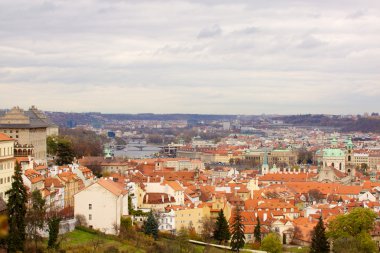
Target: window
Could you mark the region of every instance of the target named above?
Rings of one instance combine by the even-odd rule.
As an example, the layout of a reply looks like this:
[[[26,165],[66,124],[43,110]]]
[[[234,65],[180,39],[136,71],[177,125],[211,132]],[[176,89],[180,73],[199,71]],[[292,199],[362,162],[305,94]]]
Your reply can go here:
[[[92,220],[92,214],[89,214],[89,220]]]
[[[92,204],[89,204],[89,210],[92,210]]]
[[[16,134],[16,138],[19,138],[18,134],[17,136]]]
[[[3,184],[3,178],[0,179],[0,184]]]

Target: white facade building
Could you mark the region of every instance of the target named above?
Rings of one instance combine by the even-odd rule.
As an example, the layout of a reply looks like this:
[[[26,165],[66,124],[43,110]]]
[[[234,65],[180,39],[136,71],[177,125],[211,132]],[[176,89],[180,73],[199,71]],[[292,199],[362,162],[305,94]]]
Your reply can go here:
[[[106,233],[112,234],[116,234],[115,225],[119,227],[120,223],[121,217],[128,214],[128,196],[127,191],[122,186],[122,184],[116,183],[111,180],[100,179],[95,183],[91,185],[74,195],[74,215],[84,215],[89,226],[95,229],[98,229]]]

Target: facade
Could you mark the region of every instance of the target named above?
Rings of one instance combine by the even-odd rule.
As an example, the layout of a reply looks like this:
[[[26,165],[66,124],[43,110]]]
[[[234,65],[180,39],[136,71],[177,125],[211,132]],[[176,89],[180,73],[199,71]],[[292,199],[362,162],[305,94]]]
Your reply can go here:
[[[6,135],[2,133],[0,133],[0,197],[7,201],[7,197],[4,192],[8,191],[11,187],[11,183],[14,172],[15,161],[14,154],[14,140]]]
[[[128,196],[127,191],[122,186],[122,184],[116,183],[111,180],[100,179],[95,183],[87,187],[81,191],[75,194],[74,199],[75,199],[74,212],[75,215],[84,215],[89,226],[95,229],[98,229],[106,233],[112,234],[116,234],[115,226],[119,227],[122,216],[128,215]]]
[[[321,154],[323,160],[319,160],[319,164],[323,166],[324,167],[332,167],[342,172],[346,172],[346,153],[342,150],[337,147],[337,142],[335,138],[334,138],[331,143],[331,147],[318,152],[319,154],[318,153],[319,157]]]
[[[74,205],[74,195],[79,192],[79,191],[84,185],[83,186],[83,181],[78,178],[78,176],[71,172],[63,172],[58,175],[58,178],[60,181],[64,186],[64,193],[65,191],[64,198],[64,206],[67,207],[73,207]]]
[[[33,105],[27,112],[18,107],[14,107],[1,117],[0,118],[0,132],[7,134],[11,138],[15,139],[16,143],[15,152],[15,156],[33,156],[35,163],[46,164],[47,149],[46,144],[46,140],[48,133],[47,129],[50,128],[51,132],[55,132],[51,128],[57,128],[54,124],[50,122],[44,114],[35,107]]]

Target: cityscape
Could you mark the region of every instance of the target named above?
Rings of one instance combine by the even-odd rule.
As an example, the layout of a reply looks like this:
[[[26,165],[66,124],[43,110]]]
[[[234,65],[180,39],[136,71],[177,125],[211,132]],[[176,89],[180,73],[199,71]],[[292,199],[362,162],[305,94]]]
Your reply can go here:
[[[375,253],[380,251],[380,77],[378,71],[380,67],[380,2],[372,0],[354,1],[247,0],[226,1],[222,0],[120,1],[109,0],[47,1],[3,0],[0,6],[0,252],[97,253],[212,253],[235,252],[279,253]]]

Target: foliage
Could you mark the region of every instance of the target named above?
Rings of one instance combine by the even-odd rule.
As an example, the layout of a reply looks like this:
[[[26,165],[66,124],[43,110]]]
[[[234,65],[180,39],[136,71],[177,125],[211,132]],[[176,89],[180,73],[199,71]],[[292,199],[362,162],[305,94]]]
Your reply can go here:
[[[309,151],[308,151],[304,148],[303,148],[298,151],[298,164],[312,164],[313,162],[313,153]]]
[[[328,253],[330,250],[330,246],[326,236],[324,224],[321,216],[319,219],[319,220],[312,233],[312,241],[311,246],[310,253]]]
[[[120,235],[123,239],[124,238],[126,237],[128,233],[130,233],[133,228],[132,221],[133,220],[129,217],[123,218],[122,216],[120,223]]]
[[[349,214],[337,216],[334,220],[329,223],[327,235],[333,240],[333,246],[334,252],[375,252],[370,250],[376,246],[369,235],[369,231],[373,229],[375,220],[377,216],[372,210],[365,208],[354,208]],[[354,249],[357,251],[350,251]]]
[[[275,233],[269,233],[262,241],[260,249],[266,251],[270,253],[281,253],[282,251],[282,244],[279,235]]]
[[[6,192],[8,196],[7,211],[8,209],[9,233],[7,242],[8,246],[8,252],[12,252],[23,251],[26,237],[26,223],[25,218],[27,210],[26,206],[27,198],[27,192],[25,187],[23,183],[20,164],[16,163],[15,169],[15,173],[12,178],[13,180],[11,189]]]
[[[322,199],[323,201],[324,196],[322,192],[320,190],[316,189],[311,189],[308,191],[309,201],[313,202],[316,201],[317,203],[321,201]]]
[[[148,214],[148,217],[146,223],[145,221],[144,228],[144,233],[148,235],[152,235],[155,240],[157,240],[158,236],[158,224],[157,220],[152,211]]]
[[[52,249],[56,249],[60,246],[59,245],[57,242],[59,231],[59,226],[61,219],[58,217],[54,216],[48,219],[48,230],[49,234],[48,243],[48,248]]]
[[[39,230],[42,230],[44,226],[45,222],[46,208],[46,202],[43,198],[40,191],[38,190],[34,190],[31,195],[29,208],[27,209],[26,220],[26,224],[27,234],[29,238],[33,239],[35,246],[35,251],[37,250],[37,246],[38,242],[42,240],[42,237],[40,235]]]
[[[229,230],[229,226],[225,216],[222,209],[220,209],[215,225],[213,236],[215,240],[219,241],[220,244],[228,242],[231,236],[231,234]]]
[[[328,233],[328,237],[335,239],[342,237],[355,236],[359,234],[363,231],[368,233],[374,226],[374,221],[377,216],[371,209],[365,208],[354,208],[349,214],[337,216],[334,220],[330,222],[328,227],[329,229]]]
[[[367,233],[363,231],[354,237],[353,236],[343,237],[338,238],[334,240],[333,247],[335,253],[373,253],[378,252],[378,249],[376,243],[372,240],[371,236]]]
[[[71,164],[72,163],[74,158],[74,154],[72,145],[71,141],[63,138],[58,138],[57,141],[57,148],[56,157],[57,155],[56,163],[59,165]]]
[[[78,215],[75,215],[76,222],[75,226],[81,226],[86,227],[87,225],[86,217],[85,216],[81,214],[76,214]]]
[[[210,242],[213,236],[213,235],[215,224],[211,217],[203,217],[201,221],[202,226],[201,235],[201,236],[205,242]]]
[[[241,209],[238,205],[235,210],[234,214],[232,226],[232,232],[231,243],[230,245],[232,250],[235,251],[240,252],[240,249],[244,247],[245,242],[244,229],[243,218],[241,214]]]
[[[61,136],[71,141],[74,153],[76,157],[89,156],[103,156],[103,145],[107,140],[107,138],[99,135],[94,132],[95,131],[86,130],[82,128],[72,129],[62,128],[64,129],[60,129]]]
[[[261,240],[261,229],[260,218],[258,216],[257,220],[257,223],[254,229],[254,232],[255,242],[259,242],[260,244]]]

